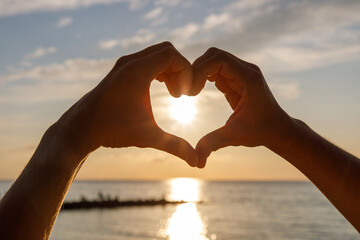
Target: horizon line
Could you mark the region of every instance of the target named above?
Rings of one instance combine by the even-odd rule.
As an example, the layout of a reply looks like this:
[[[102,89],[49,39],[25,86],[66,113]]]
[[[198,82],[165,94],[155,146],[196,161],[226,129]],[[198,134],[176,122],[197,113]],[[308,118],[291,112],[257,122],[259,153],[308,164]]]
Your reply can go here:
[[[154,182],[167,181],[172,179],[185,178],[196,179],[200,181],[211,182],[312,182],[306,179],[205,179],[193,177],[172,177],[174,178],[154,179],[76,179],[72,182],[146,182],[146,181],[150,182]],[[17,178],[11,179],[0,179],[1,182],[6,182],[15,181],[16,179]]]

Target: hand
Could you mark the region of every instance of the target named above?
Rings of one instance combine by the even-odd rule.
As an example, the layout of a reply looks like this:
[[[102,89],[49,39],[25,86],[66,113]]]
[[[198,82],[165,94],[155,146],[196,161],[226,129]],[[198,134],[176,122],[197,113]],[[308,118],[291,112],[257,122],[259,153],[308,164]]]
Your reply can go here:
[[[204,136],[198,143],[196,147],[199,157],[198,167],[203,168],[210,153],[226,146],[237,146],[241,145],[251,147],[263,145],[266,146],[270,145],[282,138],[291,122],[290,118],[281,108],[276,101],[268,87],[260,69],[255,65],[241,60],[227,52],[214,48],[210,48],[207,52],[196,60],[193,64],[193,70],[194,74],[191,92],[194,95],[198,94],[204,86],[207,79],[215,82],[216,87],[223,93],[234,111],[224,126]]]
[[[101,146],[115,148],[135,146],[143,148],[150,147],[165,151],[186,160],[190,166],[197,166],[197,153],[189,143],[183,139],[165,132],[158,127],[153,116],[150,100],[149,90],[151,82],[155,78],[165,83],[171,95],[175,97],[179,97],[190,89],[192,82],[192,66],[170,43],[166,42],[146,48],[139,52],[120,58],[107,76],[95,88],[76,103],[66,112],[56,124],[62,130],[60,135],[65,136],[64,140],[73,149],[77,149],[85,156],[90,152]]]

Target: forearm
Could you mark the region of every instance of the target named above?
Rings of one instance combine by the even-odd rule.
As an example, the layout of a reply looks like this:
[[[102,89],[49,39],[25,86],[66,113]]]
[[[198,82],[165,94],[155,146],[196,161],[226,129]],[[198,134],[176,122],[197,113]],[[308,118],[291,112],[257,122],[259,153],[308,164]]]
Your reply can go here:
[[[47,239],[49,235],[66,194],[85,156],[71,151],[64,138],[61,137],[61,129],[55,124],[45,133],[41,141],[34,154],[19,177],[0,202],[0,239]]]
[[[267,147],[287,160],[309,178],[332,203],[348,220],[360,232],[360,192],[358,192],[360,180],[360,160],[356,157],[342,150],[320,136],[305,124],[299,120],[291,119],[288,129],[287,134],[283,136],[281,141],[274,143]]]

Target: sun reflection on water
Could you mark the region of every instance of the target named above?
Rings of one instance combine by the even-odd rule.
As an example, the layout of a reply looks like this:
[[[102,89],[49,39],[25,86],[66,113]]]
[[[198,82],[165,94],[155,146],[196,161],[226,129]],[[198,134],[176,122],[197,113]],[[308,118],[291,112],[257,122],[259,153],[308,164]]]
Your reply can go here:
[[[172,179],[170,182],[171,188],[171,192],[170,199],[174,201],[181,201],[181,200],[189,202],[194,202],[199,201],[199,180],[191,178],[175,178],[177,179]]]
[[[170,218],[168,222],[167,230],[167,234],[170,240],[182,240],[186,239],[191,240],[209,240],[206,236],[206,226],[202,220],[200,216],[195,203],[189,203],[183,204],[178,206],[173,214]]]
[[[172,191],[170,196],[171,200],[177,201],[181,200],[188,201],[188,203],[182,204],[177,206],[175,211],[168,220],[167,227],[163,232],[166,237],[170,240],[210,240],[206,237],[207,231],[207,227],[200,215],[198,211],[196,202],[199,201],[199,186],[200,182],[198,180],[189,178],[177,178],[170,181]]]

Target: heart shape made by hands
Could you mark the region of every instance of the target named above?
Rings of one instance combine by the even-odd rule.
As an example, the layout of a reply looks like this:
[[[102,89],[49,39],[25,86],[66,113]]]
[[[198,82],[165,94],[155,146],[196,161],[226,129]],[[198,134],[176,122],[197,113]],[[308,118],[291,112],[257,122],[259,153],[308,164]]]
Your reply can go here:
[[[156,123],[165,131],[172,134],[187,140],[191,145],[195,147],[197,142],[206,134],[223,125],[228,119],[233,112],[229,106],[223,94],[215,88],[214,83],[207,83],[205,88],[196,96],[191,96],[183,95],[178,98],[172,97],[168,92],[165,86],[157,81],[153,81],[150,92],[151,104]]]
[[[268,87],[260,69],[255,65],[242,60],[227,52],[215,48],[211,48],[203,55],[198,58],[192,65],[193,76],[191,88],[189,92],[185,92],[186,95],[195,96],[199,94],[203,89],[207,80],[214,82],[216,87],[225,97],[233,111],[225,125],[215,130],[208,133],[200,139],[195,148],[199,157],[196,167],[204,168],[207,158],[211,152],[227,146],[238,146],[240,145],[252,147],[267,144],[268,139],[273,140],[271,134],[275,131],[280,130],[283,126],[280,120],[286,117],[286,113],[280,108]],[[210,107],[212,103],[207,103]],[[170,94],[172,89],[169,89]]]
[[[92,141],[81,148],[94,150],[100,146],[109,147],[150,147],[167,152],[187,161],[190,166],[204,167],[207,159],[211,152],[227,146],[253,146],[266,145],[274,139],[272,135],[275,131],[283,128],[283,123],[288,124],[288,117],[279,106],[271,93],[259,68],[253,64],[244,61],[227,52],[215,48],[211,48],[198,58],[192,64],[177,51],[171,44],[167,42],[151,46],[139,52],[120,58],[111,71],[97,87],[82,99],[71,109],[65,114],[64,119],[75,118],[79,124],[75,127],[76,131],[70,131],[71,135],[75,133],[73,144],[78,144],[77,138],[82,138],[85,132]],[[179,97],[183,94],[190,96],[196,96],[203,90],[207,80],[214,82],[217,89],[223,93],[228,103],[234,111],[224,125],[201,138],[194,149],[187,141],[174,135],[168,133],[158,127],[154,118],[150,95],[150,87],[153,79],[164,82],[170,94],[175,97]],[[83,119],[88,119],[90,114],[92,120],[84,124]],[[91,108],[91,114],[87,110]],[[88,134],[87,129],[91,130]]]

